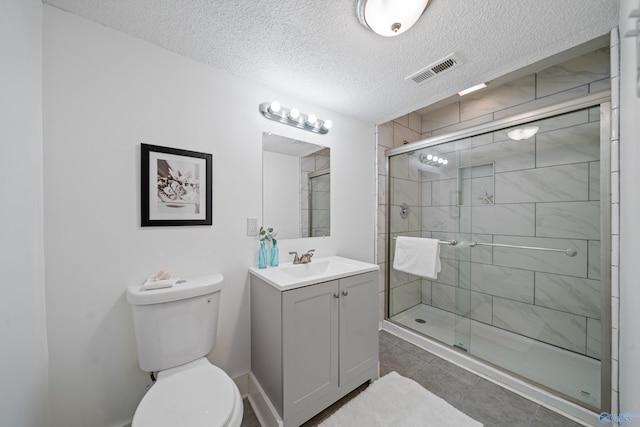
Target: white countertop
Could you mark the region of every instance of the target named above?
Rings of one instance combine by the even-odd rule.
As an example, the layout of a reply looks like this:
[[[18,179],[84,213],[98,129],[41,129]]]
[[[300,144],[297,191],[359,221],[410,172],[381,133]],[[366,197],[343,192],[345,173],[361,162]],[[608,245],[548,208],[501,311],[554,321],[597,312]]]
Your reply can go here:
[[[313,258],[311,262],[306,264],[294,264],[291,262],[280,263],[279,267],[269,267],[262,269],[253,266],[249,268],[250,273],[260,278],[274,287],[282,291],[342,278],[358,274],[379,270],[379,265],[372,264],[338,256],[331,256],[322,258]]]

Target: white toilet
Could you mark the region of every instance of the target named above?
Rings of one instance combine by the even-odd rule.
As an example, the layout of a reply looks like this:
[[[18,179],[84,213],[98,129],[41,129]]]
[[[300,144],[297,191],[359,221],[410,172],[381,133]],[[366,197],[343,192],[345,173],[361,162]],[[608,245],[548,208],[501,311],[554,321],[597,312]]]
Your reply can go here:
[[[220,295],[223,279],[221,273],[209,276],[186,279],[169,288],[142,290],[141,285],[130,286],[127,291],[127,301],[132,307],[138,351],[138,358],[141,369],[148,372],[158,372],[157,380],[140,402],[133,417],[132,427],[206,427],[240,427],[243,414],[243,403],[238,389],[234,382],[224,371],[210,363],[206,357],[215,347]]]

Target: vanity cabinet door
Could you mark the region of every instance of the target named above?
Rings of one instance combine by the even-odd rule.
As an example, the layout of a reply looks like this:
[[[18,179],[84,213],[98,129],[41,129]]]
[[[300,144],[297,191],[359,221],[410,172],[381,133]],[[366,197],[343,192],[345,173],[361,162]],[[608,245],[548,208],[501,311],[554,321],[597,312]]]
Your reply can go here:
[[[338,281],[332,281],[283,292],[282,298],[283,376],[283,408],[285,423],[289,417],[295,417],[300,411],[307,412],[316,406],[318,412],[331,403],[338,390],[338,324],[339,286]]]
[[[339,356],[340,362],[339,384],[342,386],[370,372],[372,368],[378,368],[378,272],[371,272],[345,278],[340,280],[340,352]]]

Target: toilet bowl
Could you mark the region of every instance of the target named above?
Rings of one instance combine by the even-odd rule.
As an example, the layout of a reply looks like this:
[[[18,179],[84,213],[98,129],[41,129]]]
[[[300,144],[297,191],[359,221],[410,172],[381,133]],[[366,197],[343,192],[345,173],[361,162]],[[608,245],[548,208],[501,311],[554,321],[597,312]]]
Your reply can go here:
[[[230,377],[219,368],[213,365],[204,357],[193,362],[159,372],[156,383],[151,387],[138,406],[132,422],[132,427],[173,427],[180,426],[235,427],[240,426],[243,414],[243,403],[238,388]]]
[[[127,290],[127,300],[132,308],[138,352],[138,362],[142,370],[148,372],[158,372],[156,381],[138,405],[132,421],[132,427],[240,427],[243,414],[243,402],[236,384],[222,369],[210,363],[206,356],[215,348],[220,297],[223,279],[221,273],[208,276],[179,280],[172,287],[149,290],[142,289],[142,285],[132,285]]]

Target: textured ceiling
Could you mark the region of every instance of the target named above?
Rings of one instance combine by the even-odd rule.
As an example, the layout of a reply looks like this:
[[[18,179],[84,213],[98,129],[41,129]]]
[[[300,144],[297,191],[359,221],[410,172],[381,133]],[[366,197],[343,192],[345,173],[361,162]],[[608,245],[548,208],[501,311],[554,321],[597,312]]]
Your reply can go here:
[[[460,90],[484,81],[489,81],[608,33],[617,24],[618,8],[617,0],[432,0],[424,14],[415,26],[397,37],[387,38],[376,35],[359,24],[356,14],[356,0],[326,0],[320,1],[274,0],[43,0],[48,4],[147,41],[174,52],[325,108],[373,123],[381,123],[450,97]],[[404,78],[454,52],[463,64],[420,85]]]

